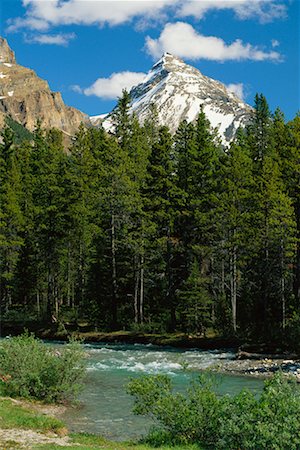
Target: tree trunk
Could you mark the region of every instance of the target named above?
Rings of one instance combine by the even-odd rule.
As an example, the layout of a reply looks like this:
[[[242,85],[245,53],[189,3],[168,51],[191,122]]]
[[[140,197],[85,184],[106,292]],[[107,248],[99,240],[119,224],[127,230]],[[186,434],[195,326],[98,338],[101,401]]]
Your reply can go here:
[[[71,245],[69,240],[68,245],[68,273],[67,278],[68,276],[67,283],[67,306],[70,307],[71,305]]]
[[[79,299],[79,303],[82,304],[84,300],[84,286],[85,282],[84,265],[84,259],[83,244],[81,240],[79,247],[79,284],[80,282],[79,291],[80,295],[79,293],[80,298]]]
[[[51,318],[52,314],[52,287],[53,289],[52,282],[52,276],[49,269],[48,277],[47,290],[47,304],[46,308],[47,312],[47,317],[50,318]]]
[[[59,314],[59,301],[58,296],[57,287],[55,287],[55,295],[54,293],[55,299],[55,308],[56,318],[58,318]]]
[[[295,208],[296,217],[297,229],[297,240],[296,259],[294,269],[294,284],[293,289],[297,307],[299,307],[300,303],[300,199],[298,199]]]
[[[170,325],[171,331],[174,331],[176,327],[176,314],[173,295],[173,287],[172,266],[172,246],[170,238],[170,229],[168,226],[167,254],[167,278],[168,282],[167,297],[168,305],[170,313]]]
[[[231,287],[231,296],[232,316],[232,323],[234,332],[236,332],[237,328],[237,274],[237,250],[236,246],[234,246],[232,252],[231,258],[230,259],[231,279],[230,283]]]
[[[140,272],[137,261],[137,256],[135,256],[135,282],[134,301],[134,320],[136,324],[139,322],[139,315],[138,302],[138,298],[139,282]]]
[[[113,329],[117,329],[117,288],[117,277],[116,254],[116,237],[115,220],[115,216],[112,212],[111,219],[111,245],[112,267],[112,306],[111,304],[112,310],[112,327]]]
[[[283,239],[281,239],[281,297],[282,317],[282,327],[284,331],[286,324],[286,311],[285,292],[285,287],[284,268],[284,248]]]
[[[144,255],[141,255],[141,261],[140,280],[140,323],[143,323],[144,318],[143,316],[144,298]]]
[[[38,290],[37,290],[36,295],[36,299],[37,311],[37,315],[39,319],[40,316],[40,294]]]
[[[221,244],[221,293],[224,298],[226,294],[225,291],[225,252],[224,248],[225,238],[223,238]]]

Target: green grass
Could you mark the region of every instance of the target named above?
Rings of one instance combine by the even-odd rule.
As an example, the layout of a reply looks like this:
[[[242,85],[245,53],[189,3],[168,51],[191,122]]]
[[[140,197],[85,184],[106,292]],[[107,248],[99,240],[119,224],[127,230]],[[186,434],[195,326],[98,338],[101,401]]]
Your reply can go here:
[[[37,412],[16,404],[9,399],[0,399],[0,428],[5,429],[28,429],[41,432],[46,432],[51,431],[57,433],[65,427],[63,423],[59,420]],[[53,444],[38,444],[31,448],[37,450],[127,450],[150,450],[154,448],[148,445],[140,443],[115,442],[107,440],[99,436],[83,433],[78,434],[70,434],[70,445],[66,446],[61,446]],[[22,448],[21,446],[13,441],[0,441],[0,449],[5,448],[5,450]],[[192,445],[193,446],[159,447],[164,450],[200,450],[198,446]]]
[[[0,428],[7,429],[15,428],[20,429],[27,429],[38,430],[44,432],[51,431],[55,432],[59,432],[60,429],[64,428],[64,424],[59,420],[45,415],[39,414],[34,411],[24,408],[15,404],[9,399],[0,399]]]
[[[74,445],[65,446],[45,445],[39,445],[34,447],[34,450],[96,450],[100,449],[105,450],[150,450],[154,448],[146,445],[135,443],[117,442],[109,441],[99,436],[92,435],[86,434],[71,434],[72,442]],[[201,450],[198,446],[193,445],[193,446],[159,447],[160,449],[167,450]]]

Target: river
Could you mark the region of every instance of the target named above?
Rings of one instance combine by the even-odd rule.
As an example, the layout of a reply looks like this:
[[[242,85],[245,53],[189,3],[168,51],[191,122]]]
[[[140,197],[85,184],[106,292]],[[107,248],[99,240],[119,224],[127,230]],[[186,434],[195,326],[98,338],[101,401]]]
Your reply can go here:
[[[102,435],[110,439],[118,440],[135,439],[140,437],[148,431],[151,424],[147,419],[135,416],[131,413],[133,403],[131,397],[126,394],[125,386],[131,378],[146,374],[167,374],[171,376],[177,389],[184,390],[192,378],[196,376],[202,370],[234,358],[234,352],[227,350],[201,351],[197,349],[193,350],[185,350],[158,347],[153,345],[128,345],[104,344],[84,345],[87,358],[87,377],[84,389],[80,396],[80,404],[67,410],[63,418],[70,430],[76,432],[88,432]],[[262,381],[255,378],[221,375],[217,388],[220,393],[235,394],[245,387],[257,393],[262,390]]]

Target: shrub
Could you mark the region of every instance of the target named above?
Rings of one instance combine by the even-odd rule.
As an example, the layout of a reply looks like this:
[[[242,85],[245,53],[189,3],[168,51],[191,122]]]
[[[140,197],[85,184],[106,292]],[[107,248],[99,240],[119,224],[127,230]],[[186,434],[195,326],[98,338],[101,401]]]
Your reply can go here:
[[[258,399],[250,392],[245,390],[233,397],[227,396],[219,396],[215,393],[211,379],[201,376],[192,383],[185,394],[174,392],[169,378],[165,376],[147,376],[131,381],[128,387],[128,392],[135,397],[134,413],[145,415],[155,418],[156,426],[147,438],[154,445],[171,444],[197,444],[206,449],[244,449],[257,449],[295,450],[300,448],[300,396],[298,387],[293,383],[286,380],[282,374],[277,374],[271,380],[266,381],[261,395]]]
[[[0,375],[1,389],[4,395],[38,399],[50,402],[61,402],[67,400],[72,400],[78,393],[82,386],[82,382],[85,372],[83,356],[83,352],[81,346],[78,342],[72,341],[58,350],[46,345],[42,341],[35,339],[33,335],[25,334],[1,342],[0,351]]]

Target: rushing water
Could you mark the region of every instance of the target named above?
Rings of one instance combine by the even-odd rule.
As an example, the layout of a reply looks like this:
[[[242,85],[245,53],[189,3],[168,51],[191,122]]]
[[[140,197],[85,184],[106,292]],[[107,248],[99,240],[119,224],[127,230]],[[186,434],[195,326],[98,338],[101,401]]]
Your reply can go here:
[[[139,437],[147,431],[152,423],[143,418],[135,416],[131,413],[132,405],[132,399],[126,394],[125,387],[131,378],[144,374],[154,374],[163,373],[171,376],[177,389],[182,390],[187,386],[192,377],[197,376],[201,370],[220,363],[225,360],[234,358],[234,353],[230,351],[216,350],[212,351],[190,350],[182,350],[171,348],[163,348],[151,345],[128,345],[106,344],[97,344],[93,345],[85,345],[87,356],[88,373],[85,388],[80,397],[80,406],[68,409],[63,419],[72,431],[97,433],[112,439],[130,439]],[[222,376],[218,388],[221,393],[235,394],[245,387],[255,391],[261,391],[262,381],[245,377],[227,376]],[[188,365],[189,371],[185,370]]]

